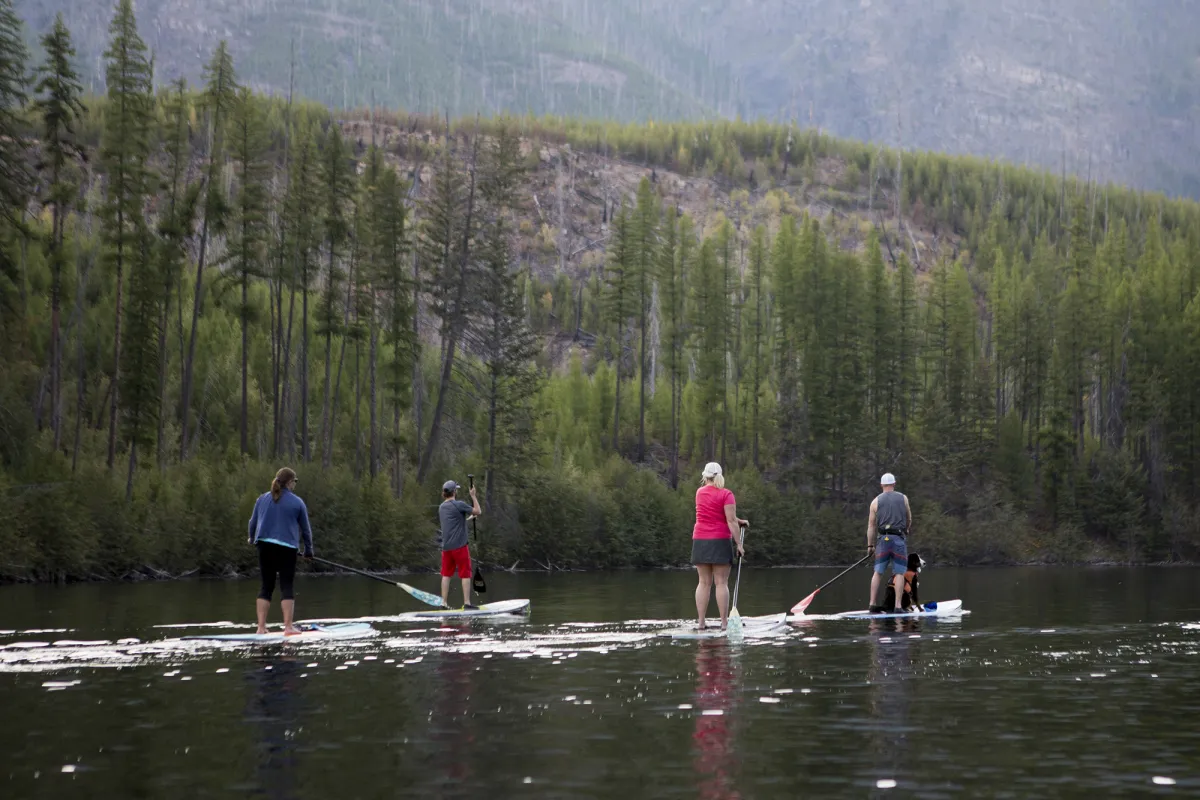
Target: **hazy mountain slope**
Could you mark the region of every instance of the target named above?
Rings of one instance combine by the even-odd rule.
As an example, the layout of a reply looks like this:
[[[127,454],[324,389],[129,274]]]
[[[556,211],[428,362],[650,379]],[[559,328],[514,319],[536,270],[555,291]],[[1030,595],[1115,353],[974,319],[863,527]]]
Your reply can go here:
[[[1065,151],[1069,169],[1086,175],[1090,157],[1093,176],[1200,195],[1200,95],[1195,88],[1200,75],[1200,5],[1182,0],[863,0],[854,3],[825,0],[685,0],[688,29],[710,32],[714,57],[735,63],[747,115],[794,116],[842,135],[934,150],[975,153],[1059,167]],[[662,21],[680,18],[678,1],[656,0],[653,13]]]
[[[1200,10],[1188,0],[570,0],[139,0],[139,23],[158,56],[160,75],[199,78],[204,61],[219,38],[230,39],[240,74],[256,87],[287,90],[292,41],[296,52],[296,90],[333,105],[380,104],[456,114],[507,110],[634,119],[734,115],[794,118],[841,135],[925,149],[979,154],[1060,168],[1135,185],[1200,196]],[[34,34],[47,30],[54,12],[64,10],[90,76],[99,72],[111,8],[108,0],[17,0]]]
[[[221,38],[229,41],[240,77],[258,88],[284,92],[289,86],[293,42],[295,49],[295,87],[302,95],[336,106],[366,105],[373,96],[380,104],[430,112],[448,111],[453,115],[502,110],[627,118],[699,116],[715,114],[715,107],[698,94],[681,88],[567,23],[553,10],[563,4],[512,0],[143,0],[136,5],[140,30],[156,54],[161,79],[182,74],[198,81],[210,52]],[[34,35],[48,29],[57,11],[65,14],[88,74],[99,85],[111,4],[102,0],[21,0],[17,5]],[[664,74],[687,76],[664,63],[702,64],[704,57],[680,45],[663,49],[670,57],[658,60]]]

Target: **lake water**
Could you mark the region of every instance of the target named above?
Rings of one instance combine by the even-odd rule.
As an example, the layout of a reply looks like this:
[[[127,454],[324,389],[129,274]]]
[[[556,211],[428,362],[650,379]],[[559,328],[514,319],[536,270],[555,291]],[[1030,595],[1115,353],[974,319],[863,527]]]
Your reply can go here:
[[[401,619],[376,622],[380,636],[364,641],[251,648],[178,641],[179,636],[223,629],[155,626],[230,621],[240,626],[252,620],[256,584],[248,581],[197,581],[158,584],[0,587],[0,797],[616,797],[1027,797],[1200,794],[1200,594],[1193,569],[1141,568],[950,570],[930,567],[922,576],[923,600],[962,598],[972,614],[950,619],[813,621],[741,642],[674,640],[659,633],[692,615],[690,572],[490,575],[487,599],[530,597],[533,613],[525,620],[436,625]],[[358,577],[297,578],[299,618],[393,616],[420,607],[402,591]],[[744,616],[782,612],[836,570],[746,570],[738,604]],[[819,595],[812,613],[863,608],[869,575],[865,567]],[[413,576],[415,585],[434,590],[436,577]]]

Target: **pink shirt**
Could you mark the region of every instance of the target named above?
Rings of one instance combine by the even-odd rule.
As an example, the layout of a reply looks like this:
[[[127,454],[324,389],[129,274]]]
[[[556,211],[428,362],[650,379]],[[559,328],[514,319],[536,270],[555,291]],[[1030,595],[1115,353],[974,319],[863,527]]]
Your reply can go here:
[[[736,504],[735,497],[730,490],[708,485],[698,488],[696,495],[696,521],[693,533],[693,539],[730,539],[731,534],[724,510],[725,506]]]

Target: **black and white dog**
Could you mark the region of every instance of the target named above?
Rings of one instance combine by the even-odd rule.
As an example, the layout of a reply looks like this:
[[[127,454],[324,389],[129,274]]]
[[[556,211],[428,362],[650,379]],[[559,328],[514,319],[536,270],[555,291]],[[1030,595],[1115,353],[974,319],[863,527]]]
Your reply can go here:
[[[907,568],[905,575],[905,588],[900,606],[902,610],[907,611],[918,610],[923,612],[924,608],[919,601],[919,576],[926,562],[915,552],[909,554]],[[890,610],[896,607],[894,585],[889,583],[886,588],[883,609]]]

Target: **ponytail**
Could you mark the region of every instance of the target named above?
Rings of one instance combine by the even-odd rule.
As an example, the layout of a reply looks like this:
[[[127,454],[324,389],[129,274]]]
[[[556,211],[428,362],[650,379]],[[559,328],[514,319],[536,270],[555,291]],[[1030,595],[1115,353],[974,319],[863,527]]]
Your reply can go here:
[[[296,476],[295,472],[290,468],[284,467],[279,470],[272,482],[270,491],[273,502],[278,503],[282,495],[282,491],[291,483],[295,480]]]

